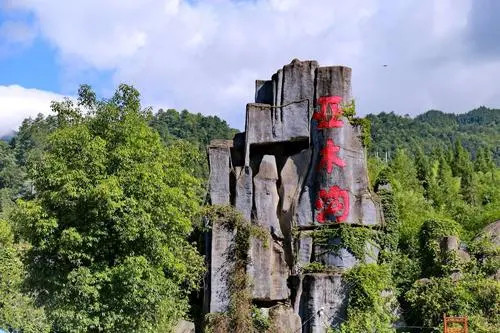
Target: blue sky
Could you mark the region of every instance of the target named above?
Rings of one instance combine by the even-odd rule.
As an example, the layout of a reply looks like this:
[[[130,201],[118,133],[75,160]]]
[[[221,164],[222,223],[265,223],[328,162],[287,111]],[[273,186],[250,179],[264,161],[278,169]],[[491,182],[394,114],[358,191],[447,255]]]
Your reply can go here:
[[[394,111],[401,114],[415,115],[432,108],[455,113],[464,112],[481,105],[500,108],[500,22],[497,18],[500,13],[500,0],[414,0],[400,1],[368,0],[254,0],[250,1],[210,0],[185,1],[179,0],[0,0],[0,136],[16,127],[24,117],[48,111],[50,100],[74,95],[80,83],[90,83],[101,97],[109,96],[120,82],[133,84],[142,92],[144,104],[156,107],[171,107],[220,116],[236,127],[243,128],[245,103],[251,102],[255,79],[267,79],[279,68],[293,59],[316,59],[323,65],[343,64],[353,68],[353,92],[360,114]]]

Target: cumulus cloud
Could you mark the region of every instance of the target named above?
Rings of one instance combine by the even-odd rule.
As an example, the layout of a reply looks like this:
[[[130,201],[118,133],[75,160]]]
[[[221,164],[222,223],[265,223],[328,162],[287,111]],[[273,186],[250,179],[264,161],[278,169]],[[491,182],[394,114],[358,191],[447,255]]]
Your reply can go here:
[[[24,118],[35,117],[40,113],[47,115],[50,113],[50,107],[51,101],[59,101],[64,98],[60,95],[45,91],[34,89],[27,89],[17,85],[12,85],[8,86],[0,86],[0,137],[9,134],[17,129]]]
[[[253,99],[254,79],[267,79],[274,71],[294,58],[318,60],[322,65],[344,64],[353,67],[353,91],[361,114],[394,110],[399,113],[417,114],[431,108],[452,112],[463,112],[482,104],[496,106],[500,105],[500,96],[496,89],[500,75],[500,56],[475,61],[471,57],[471,49],[475,47],[474,41],[485,27],[470,27],[490,7],[473,5],[473,0],[415,0],[403,1],[361,0],[344,1],[338,0],[238,0],[187,1],[177,0],[75,0],[71,1],[15,0],[13,7],[33,13],[41,35],[56,47],[65,65],[82,64],[92,69],[113,71],[115,83],[122,82],[132,83],[143,93],[146,103],[167,107],[186,108],[194,112],[219,115],[235,126],[242,127],[244,106]]]

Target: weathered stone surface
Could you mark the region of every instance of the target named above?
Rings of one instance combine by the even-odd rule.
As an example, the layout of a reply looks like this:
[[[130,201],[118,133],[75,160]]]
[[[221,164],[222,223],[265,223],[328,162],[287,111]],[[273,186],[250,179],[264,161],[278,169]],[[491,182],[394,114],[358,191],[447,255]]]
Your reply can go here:
[[[302,186],[305,179],[310,162],[311,156],[311,149],[304,149],[299,153],[287,158],[285,163],[280,173],[280,181],[281,183],[279,191],[280,197],[280,212],[279,217],[280,225],[284,238],[284,245],[287,255],[287,261],[292,268],[294,263],[293,254],[293,246],[292,233],[294,212],[298,204],[298,201]]]
[[[283,248],[269,237],[266,244],[260,239],[252,237],[250,249],[250,262],[247,268],[247,272],[251,280],[252,286],[252,299],[263,301],[286,300],[290,295],[290,291],[287,285],[287,281],[289,274],[289,268],[285,260],[285,254]]]
[[[249,103],[246,107],[246,126],[245,130],[246,136],[247,151],[249,152],[249,148],[251,144],[260,143],[269,143],[277,141],[276,137],[273,133],[273,125],[275,121],[274,110],[271,105],[265,104]]]
[[[340,274],[334,274],[316,273],[305,275],[302,283],[303,287],[299,312],[303,325],[302,332],[311,333],[326,333],[329,328],[339,324],[342,320],[342,318],[346,318],[347,296],[347,289]]]
[[[249,222],[251,218],[252,207],[253,203],[253,192],[252,173],[252,169],[248,166],[235,168],[236,180],[235,203],[235,208],[240,211],[244,218]]]
[[[272,105],[274,100],[273,91],[273,81],[271,80],[256,80],[255,101],[255,103],[269,104]]]
[[[195,326],[193,322],[188,321],[181,319],[177,324],[173,330],[173,333],[195,333]]]
[[[275,157],[272,155],[265,155],[262,159],[259,167],[259,171],[254,178],[254,194],[256,218],[256,223],[268,229],[274,237],[283,238],[283,234],[280,227],[277,212],[279,201],[279,197],[277,187],[278,174]]]
[[[457,236],[445,236],[447,237],[443,237],[440,244],[441,250],[447,252],[453,251],[457,251],[459,248],[459,240]]]
[[[319,67],[316,72],[316,99],[323,96],[338,96],[342,97],[343,101],[350,101],[351,97],[351,76],[352,72],[351,68],[343,66],[330,66],[326,67]]]
[[[310,162],[311,156],[311,149],[306,149],[297,154],[292,156],[287,159],[280,173],[281,187],[280,185],[281,213],[283,215],[289,215],[295,207],[297,203],[304,179],[305,179]],[[291,219],[290,215],[289,219]]]
[[[228,277],[232,270],[234,263],[234,259],[230,255],[230,251],[231,247],[234,243],[234,234],[228,231],[215,222],[213,222],[212,230],[210,264],[210,299],[209,312],[222,312],[227,311],[229,304],[229,300]]]
[[[470,255],[465,250],[460,248],[460,241],[458,237],[456,236],[446,236],[441,239],[440,246],[442,252],[445,253],[455,253],[462,262],[466,262],[470,261]]]
[[[312,261],[313,247],[313,239],[310,231],[301,231],[299,235],[295,240],[296,248],[295,254],[297,270],[299,270],[304,267]]]
[[[345,248],[340,248],[336,253],[321,245],[315,244],[314,247],[314,261],[319,262],[326,266],[339,268],[342,269],[348,269],[353,267],[360,262],[367,263],[377,263],[379,251],[380,251],[379,247],[368,240],[365,245],[365,252],[363,258],[356,258],[352,252]],[[340,244],[340,238],[330,239],[332,247]]]
[[[301,61],[295,60],[283,67],[282,99],[281,104],[283,106],[281,110],[282,114],[282,137],[292,139],[302,137],[309,137],[310,127],[310,121],[314,100],[314,86],[315,72],[318,65],[316,61]]]
[[[226,204],[230,204],[230,181],[229,177],[230,169],[230,149],[232,146],[232,141],[226,140],[213,140],[208,148],[210,171],[210,177],[209,181],[210,189],[210,198],[212,205]]]
[[[219,312],[226,311],[229,303],[229,295],[227,281],[227,276],[232,266],[232,258],[228,257],[229,250],[234,240],[234,234],[224,229],[216,221],[212,221],[212,231],[210,239],[209,271],[210,281],[206,294],[210,301],[208,303],[210,312]],[[230,203],[230,182],[229,177],[230,171],[229,166],[231,141],[216,140],[212,142],[208,149],[210,166],[210,200],[213,205],[222,205]]]
[[[315,61],[293,61],[275,73],[270,81],[256,80],[255,102],[247,105],[245,131],[233,139],[234,147],[225,141],[214,142],[209,148],[211,172],[210,193],[212,204],[226,204],[230,202],[250,221],[263,227],[270,234],[267,240],[256,238],[250,239],[249,262],[246,273],[250,276],[252,298],[255,304],[264,305],[263,312],[275,317],[277,332],[325,332],[345,318],[347,288],[340,273],[335,273],[354,266],[360,262],[377,263],[379,247],[367,241],[364,258],[357,258],[345,248],[333,253],[329,246],[316,244],[311,234],[325,223],[352,223],[360,227],[379,225],[383,220],[380,204],[369,188],[365,150],[362,144],[360,127],[351,125],[348,119],[342,118],[338,106],[343,106],[351,100],[351,69],[346,67],[319,67]],[[211,258],[209,291],[211,311],[225,311],[228,304],[227,284],[224,279],[232,266],[232,259],[227,255],[235,235],[220,229],[215,222],[211,238],[207,242]],[[330,267],[329,273],[304,274],[303,268],[312,262],[318,262]],[[277,303],[292,304],[293,310],[288,306],[270,307]],[[333,246],[341,240],[332,238]]]
[[[297,226],[301,226],[302,227],[314,225],[314,219],[313,208],[312,203],[316,195],[314,192],[314,188],[310,188],[310,184],[305,184],[300,195],[296,211],[295,212],[294,220]]]
[[[314,261],[318,262],[326,266],[339,268],[344,269],[350,268],[357,264],[359,261],[351,252],[344,248],[340,249],[335,253],[320,245],[316,244],[314,246]],[[329,240],[332,246],[340,244],[340,239],[337,238]]]
[[[300,316],[293,311],[293,309],[288,306],[284,305],[278,305],[271,308],[269,312],[270,319],[273,325],[273,333],[294,333],[301,332],[301,320]]]
[[[271,81],[256,81],[255,104],[247,104],[246,121],[247,145],[306,139],[310,137],[310,118],[314,101],[314,86],[315,72],[318,65],[315,61],[302,61],[295,60],[285,66],[274,75]],[[272,99],[270,95],[272,90]]]
[[[498,220],[494,222],[489,224],[484,228],[483,228],[478,237],[478,238],[482,238],[487,240],[497,246],[500,246],[500,220]]]
[[[314,198],[315,205],[313,215],[308,219],[316,224],[338,222],[368,225],[374,225],[382,223],[381,210],[369,190],[365,151],[361,139],[361,128],[357,126],[352,126],[346,118],[338,117],[333,104],[316,105],[318,118],[314,117],[312,132],[318,136],[313,142],[315,152],[320,152],[320,161],[310,169],[310,173],[315,173],[316,185],[316,192]],[[337,66],[333,67],[319,67],[316,72],[316,98],[336,98],[340,100],[339,105],[340,109],[351,100],[351,89],[350,85],[351,69],[346,67]],[[321,118],[328,119],[336,119],[335,123],[321,124]],[[300,219],[299,223],[308,223],[307,219]],[[321,112],[326,105],[326,113]],[[335,211],[334,215],[329,211]]]

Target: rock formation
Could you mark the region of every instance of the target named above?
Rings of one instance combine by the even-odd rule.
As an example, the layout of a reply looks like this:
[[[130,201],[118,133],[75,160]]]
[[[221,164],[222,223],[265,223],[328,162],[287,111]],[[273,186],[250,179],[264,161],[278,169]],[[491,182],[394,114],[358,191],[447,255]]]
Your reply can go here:
[[[302,327],[302,332],[323,333],[339,324],[345,316],[348,287],[342,277],[343,271],[361,262],[376,262],[378,253],[377,244],[365,243],[366,257],[358,258],[348,248],[332,249],[341,245],[343,239],[333,238],[319,245],[314,236],[318,231],[337,228],[343,223],[362,228],[379,227],[383,222],[380,205],[369,189],[365,150],[363,144],[361,126],[352,123],[343,113],[351,104],[351,69],[343,66],[320,67],[316,61],[293,61],[273,75],[271,80],[256,80],[255,103],[247,104],[245,132],[239,134],[231,141],[214,140],[208,148],[210,165],[210,198],[213,205],[232,204],[248,221],[263,228],[268,235],[268,241],[251,238],[247,271],[251,284],[251,293],[254,304],[261,308],[272,308],[282,325],[290,325],[290,332],[296,332],[295,326]],[[228,283],[225,279],[232,259],[226,255],[234,240],[234,234],[214,225],[207,244],[209,271],[205,297],[205,311],[210,312],[225,312],[229,305]],[[313,263],[325,269],[318,272],[306,269]],[[280,327],[286,332],[287,327]]]

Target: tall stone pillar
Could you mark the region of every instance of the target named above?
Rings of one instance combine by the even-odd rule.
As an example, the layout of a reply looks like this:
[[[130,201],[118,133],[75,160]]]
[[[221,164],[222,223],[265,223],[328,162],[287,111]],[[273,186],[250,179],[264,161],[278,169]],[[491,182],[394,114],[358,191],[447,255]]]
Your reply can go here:
[[[247,273],[252,285],[250,291],[255,305],[269,313],[268,309],[280,309],[280,313],[289,317],[279,319],[297,326],[300,320],[303,333],[326,333],[328,328],[338,325],[345,316],[348,290],[343,277],[345,271],[362,262],[376,262],[378,251],[376,244],[365,244],[366,250],[374,256],[358,258],[347,248],[334,245],[343,244],[340,238],[327,239],[327,244],[319,242],[315,235],[324,230],[334,229],[342,225],[370,228],[381,224],[383,220],[379,203],[369,189],[365,150],[361,137],[362,129],[345,117],[344,111],[351,103],[351,69],[343,66],[320,67],[316,61],[294,60],[272,76],[271,80],[256,80],[255,103],[247,104],[245,133],[239,136],[234,145],[214,142],[209,148],[211,171],[211,204],[232,202],[248,221],[263,228],[269,237],[267,242],[251,238]],[[233,235],[215,228],[212,232],[210,285],[211,293],[210,311],[224,311],[228,306],[217,293],[226,293],[226,286],[217,280],[221,276],[214,272],[223,267],[223,254]],[[308,271],[309,266],[325,268],[317,272]],[[232,161],[231,156],[242,156]]]

